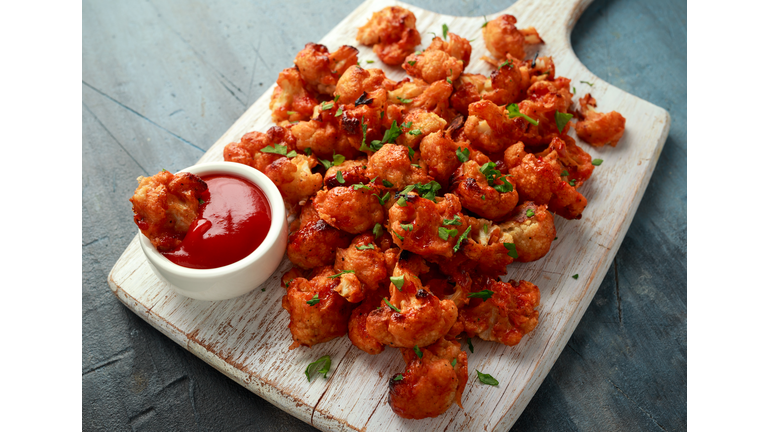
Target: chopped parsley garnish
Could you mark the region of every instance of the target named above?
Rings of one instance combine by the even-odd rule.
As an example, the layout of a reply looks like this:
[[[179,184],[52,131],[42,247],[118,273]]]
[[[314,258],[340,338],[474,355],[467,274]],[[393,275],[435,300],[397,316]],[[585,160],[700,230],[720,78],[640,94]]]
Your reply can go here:
[[[321,110],[327,110],[332,108],[334,104],[333,102],[327,101],[329,102],[325,102],[321,103]]]
[[[363,246],[359,246],[355,245],[355,248],[358,250],[373,250],[375,247],[373,243],[369,243],[369,244]]]
[[[456,150],[456,154],[459,160],[459,161],[463,163],[468,161],[469,159],[469,155],[470,153],[468,148],[460,148]]]
[[[481,197],[481,198],[484,202],[486,199],[484,193]]]
[[[323,374],[323,377],[326,378],[331,366],[331,360],[330,356],[326,355],[311,363],[306,367],[305,374],[309,382],[311,382],[311,377],[317,374]]]
[[[204,204],[204,200],[201,198],[199,198],[198,201],[200,205],[203,205]]]
[[[412,231],[413,229],[413,224],[403,224],[401,223],[400,225],[402,229],[408,232]]]
[[[415,154],[415,152],[413,148],[412,147],[408,147],[408,154],[409,160],[413,160],[412,159]]]
[[[337,102],[339,100],[340,96],[341,95],[336,95],[333,100],[335,102]]]
[[[317,294],[315,294],[311,299],[306,302],[308,305],[313,306],[318,303],[320,302],[319,298]]]
[[[366,63],[371,64],[375,62],[372,60],[367,60]]]
[[[443,38],[446,39],[447,39],[447,34],[449,30],[449,27],[445,24],[442,25]]]
[[[312,155],[312,149],[310,147],[306,147],[304,150],[304,153],[308,156]]]
[[[460,226],[461,224],[461,219],[458,215],[454,215],[453,219],[443,219],[443,225],[453,225]]]
[[[400,102],[404,104],[408,104],[412,102],[414,100],[410,99],[405,99],[398,96],[397,97],[397,98]]]
[[[421,359],[423,357],[423,353],[422,352],[417,345],[415,347],[414,345],[414,350],[418,358]]]
[[[387,306],[388,306],[393,310],[399,313],[401,313],[401,310],[395,306],[390,303],[386,298],[383,298],[383,299]]]
[[[377,196],[379,195],[374,194],[374,195],[378,200],[380,204],[380,205],[384,206],[386,202],[390,197],[390,192],[388,192],[382,197]]]
[[[592,165],[596,166],[600,166],[603,162],[603,160],[601,159],[595,159],[592,161]]]
[[[341,165],[345,160],[345,156],[338,154],[334,154],[333,157],[333,165],[336,166]]]
[[[536,61],[538,57],[538,50],[535,54],[534,59],[533,59],[531,67],[534,68],[535,68],[536,64]]]
[[[287,111],[287,113],[289,116],[292,115],[297,114],[297,112],[293,111]]]
[[[162,172],[168,172],[168,169],[167,171],[164,167],[162,170]]]
[[[462,242],[467,239],[468,236],[471,230],[471,226],[470,225],[458,239],[456,244],[453,249],[454,252],[458,252],[459,249]]]
[[[524,118],[527,121],[535,126],[538,126],[539,122],[531,118],[524,114],[519,111],[519,107],[516,103],[511,103],[507,108],[509,118],[520,117]]]
[[[386,187],[393,187],[394,185],[390,182],[384,179],[383,181],[382,179],[382,184]]]
[[[343,113],[343,108],[344,107],[340,106],[337,111],[335,115],[335,117],[338,117],[342,115]]]
[[[404,284],[404,275],[400,275],[402,276],[394,277],[390,277],[390,281],[398,290],[402,290],[401,289]]]
[[[471,353],[474,353],[474,348],[472,343],[471,338],[469,338],[467,339],[468,347]]]
[[[499,185],[493,185],[494,189],[501,193],[505,193],[510,192],[514,190],[514,186],[510,183],[508,181],[506,176],[499,178],[502,180],[503,184]]]
[[[488,183],[490,185],[500,192],[503,192],[499,188],[504,189],[511,188],[506,191],[511,191],[512,185],[505,180],[505,185],[498,185],[499,189],[494,186],[496,180],[501,177],[501,172],[495,169],[497,165],[493,162],[488,162],[483,165],[479,169],[481,173],[485,176]]]
[[[575,181],[577,180],[573,179],[571,180],[567,183],[571,186],[574,186],[575,188]]]
[[[336,174],[336,180],[341,184],[345,184],[346,182],[343,177],[342,171],[340,169]]]
[[[488,22],[486,17],[484,14],[484,17],[485,21],[481,27],[481,28],[485,28],[487,26]]]
[[[362,142],[359,151],[370,151],[375,152],[379,150],[382,146],[381,141],[376,140],[372,141],[370,146],[365,144],[368,126],[365,124],[362,125],[363,137]],[[363,115],[362,119],[363,123],[365,119]]]
[[[407,205],[407,200],[405,196],[402,196],[398,199],[397,204],[401,207],[406,207]]]
[[[569,172],[566,170],[564,168],[560,175],[561,177],[565,177],[569,176]]]
[[[332,162],[327,160],[322,159],[318,159],[319,162],[327,169],[328,169],[332,166]]]
[[[356,191],[360,189],[365,189],[369,191],[373,190],[368,186],[361,183],[353,185],[353,189]]]
[[[436,195],[438,191],[441,187],[440,184],[433,180],[423,186],[419,183],[412,185],[416,191],[422,198],[430,200],[436,203]]]
[[[268,146],[259,150],[263,153],[272,154],[277,154],[285,156],[291,158],[297,156],[296,151],[287,152],[287,145],[275,144],[272,146]]]
[[[391,126],[385,133],[380,143],[394,143],[397,138],[402,134],[402,129],[398,126],[396,121],[394,119]]]
[[[422,131],[419,129],[416,129],[409,131],[408,134],[411,135],[417,136],[422,134]]]
[[[457,237],[455,236],[459,234],[457,229],[448,229],[442,226],[438,228],[438,234],[441,239],[445,241],[447,241],[449,237]]]
[[[498,70],[499,70],[505,66],[506,66],[510,64],[509,60],[505,60],[502,64],[499,65]]]
[[[396,236],[399,240],[403,241],[404,239],[404,237],[400,235],[396,232],[393,231],[392,234]]]
[[[446,81],[450,84],[452,84],[452,81],[449,76],[448,78],[447,76]]]
[[[534,216],[535,214],[535,212],[530,208],[526,210],[526,217],[530,218]]]
[[[476,370],[476,371],[478,375],[478,379],[481,383],[489,385],[497,386],[499,383],[496,379],[489,374],[485,374],[478,371],[480,370]]]
[[[416,61],[408,61],[407,63],[412,66],[415,65]]]
[[[451,363],[451,366],[454,367],[456,366],[457,360],[458,359],[454,358]]]
[[[576,280],[577,278],[578,280],[579,275],[577,274],[573,275],[572,278]]]
[[[391,380],[396,381],[400,381],[404,379],[402,378],[404,378],[402,374],[399,374]]]
[[[383,229],[382,225],[380,223],[376,223],[372,231],[375,237],[375,239],[377,239],[382,235],[384,230]]]
[[[562,113],[558,111],[556,111],[555,115],[555,119],[557,127],[560,133],[562,133],[565,126],[568,122],[573,116],[572,114],[566,113]]]
[[[482,291],[469,294],[467,298],[479,298],[483,300],[483,302],[484,302],[491,297],[494,293],[495,292],[487,289],[482,290]]]
[[[584,83],[587,84],[592,87],[595,84],[585,81],[580,81],[580,83]]]
[[[332,275],[327,278],[332,279],[333,279],[341,277],[344,274],[350,273],[354,274],[356,272],[353,270],[343,270],[339,273],[334,275]]]
[[[483,229],[484,233],[487,234],[488,234],[488,224],[484,224]]]
[[[503,243],[503,244],[508,251],[508,256],[509,256],[516,259],[518,258],[518,254],[516,250],[516,247],[514,243]]]
[[[575,96],[576,92],[576,88],[574,86],[572,89],[572,92]]]

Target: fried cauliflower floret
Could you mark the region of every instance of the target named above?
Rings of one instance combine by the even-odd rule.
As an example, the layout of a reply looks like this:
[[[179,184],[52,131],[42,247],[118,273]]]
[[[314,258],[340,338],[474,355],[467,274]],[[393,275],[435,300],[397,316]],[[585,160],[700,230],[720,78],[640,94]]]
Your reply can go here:
[[[341,296],[351,303],[359,303],[365,299],[365,293],[362,284],[355,274],[347,273],[343,273],[339,276],[340,282],[334,289]]]
[[[428,86],[420,95],[413,99],[413,102],[407,105],[407,110],[411,110],[422,109],[436,114],[448,122],[452,121],[456,117],[456,113],[450,106],[450,97],[453,90],[453,85],[444,80],[437,81]]]
[[[396,143],[400,145],[410,147],[414,149],[418,149],[420,143],[425,136],[431,133],[443,130],[447,124],[445,120],[436,114],[421,109],[417,109],[409,112],[403,119],[403,123],[410,126],[404,126],[402,129],[402,134],[397,138]]]
[[[522,60],[525,56],[525,51],[524,46],[527,44],[537,44],[544,43],[534,28],[530,27],[519,31],[516,27],[516,18],[511,15],[502,15],[490,21],[482,29],[483,38],[486,46],[493,56],[500,59],[505,59],[507,54],[517,59]]]
[[[323,185],[322,175],[311,171],[317,164],[317,160],[313,157],[308,157],[304,155],[298,155],[292,158],[282,157],[276,160],[266,167],[264,172],[275,184],[280,191],[283,198],[291,210],[300,205],[319,190]]]
[[[269,107],[272,113],[272,120],[283,127],[292,122],[309,120],[318,101],[305,89],[306,85],[297,68],[295,67],[282,70],[278,76],[277,83],[270,100]]]
[[[525,201],[532,201],[539,205],[548,205],[549,210],[567,219],[580,219],[583,211],[587,204],[587,200],[572,186],[566,181],[561,179],[561,166],[554,151],[542,158],[525,152],[523,143],[518,143],[506,149],[504,157],[505,163],[509,169],[509,174],[513,177],[520,200]]]
[[[333,227],[319,217],[310,201],[302,207],[300,219],[300,227],[291,233],[288,238],[287,255],[291,262],[304,269],[309,269],[334,263],[337,248],[346,248],[350,242],[350,235]]]
[[[225,161],[234,162],[250,166],[264,173],[269,165],[280,158],[285,158],[281,154],[269,153],[261,151],[267,147],[286,146],[286,153],[296,149],[295,139],[290,130],[277,126],[273,126],[264,133],[256,131],[247,133],[241,138],[240,142],[233,142],[224,147],[223,156]]]
[[[174,249],[180,245],[193,221],[198,217],[200,202],[206,194],[208,186],[200,177],[190,173],[182,172],[175,175],[164,170],[153,176],[149,177],[137,177],[138,186],[130,200],[133,205],[134,221],[141,231],[158,251],[168,251]]]
[[[607,113],[600,113],[595,110],[596,102],[594,98],[589,93],[579,100],[580,108],[580,119],[575,126],[576,132],[579,138],[596,147],[601,147],[607,144],[615,147],[623,135],[625,128],[626,119],[619,113],[615,111]]]
[[[486,153],[494,153],[505,150],[508,146],[520,139],[521,134],[514,124],[513,119],[509,119],[507,111],[502,107],[498,106],[491,101],[483,100],[469,105],[468,109],[469,115],[465,123],[463,131],[463,136],[467,138],[473,146]]]
[[[282,300],[282,306],[290,315],[289,329],[295,342],[288,349],[294,349],[300,346],[311,347],[316,344],[329,341],[337,337],[344,336],[347,331],[347,325],[352,309],[352,305],[334,290],[342,281],[338,278],[330,278],[335,273],[331,266],[317,268],[310,280],[303,278],[296,278],[291,281]]]
[[[554,137],[547,148],[543,151],[535,154],[539,157],[544,157],[553,152],[557,154],[557,160],[564,171],[561,171],[561,179],[565,173],[565,180],[570,182],[572,181],[575,188],[580,187],[591,175],[594,169],[591,156],[578,146],[573,138],[564,134],[562,138],[558,137]]]
[[[517,255],[516,261],[523,262],[530,262],[540,259],[548,253],[556,234],[553,215],[547,209],[547,205],[537,205],[531,201],[527,201],[516,207],[512,213],[510,219],[498,224],[501,234],[500,242],[514,244]]]
[[[392,377],[389,382],[389,393],[388,402],[392,409],[398,416],[409,419],[421,419],[429,417],[436,417],[443,413],[455,403],[462,408],[461,399],[468,377],[466,352],[461,351],[459,343],[442,338],[435,343],[427,347],[420,348],[421,357],[412,349],[402,348],[401,352],[407,365],[406,372]]]
[[[418,54],[410,54],[402,65],[408,75],[421,79],[428,83],[444,80],[457,81],[464,69],[464,64],[444,51],[438,50],[428,50]]]
[[[379,354],[384,351],[385,346],[380,342],[368,334],[367,329],[367,319],[370,313],[378,307],[380,303],[380,299],[372,296],[364,301],[353,310],[348,325],[348,336],[353,345],[363,351],[373,355]]]
[[[384,251],[378,246],[372,233],[366,232],[355,237],[352,241],[348,248],[340,248],[336,250],[335,269],[341,271],[347,270],[352,270],[360,281],[364,284],[366,292],[373,292],[388,283],[388,273]]]
[[[363,188],[346,187],[341,186],[326,190],[322,190],[318,192],[313,202],[313,206],[323,220],[340,230],[354,234],[358,234],[373,228],[375,224],[384,222],[385,210],[374,195],[376,191]]]
[[[402,103],[402,100],[413,100],[422,94],[431,85],[420,79],[415,79],[405,78],[402,82],[397,83],[396,87],[388,92],[388,103],[395,104]]]
[[[374,68],[368,69],[364,69],[358,66],[354,66],[347,69],[338,81],[334,95],[338,97],[339,104],[351,104],[358,100],[364,92],[371,93],[376,90],[383,89],[388,91],[394,89],[397,83],[387,78],[382,70]]]
[[[315,117],[308,121],[295,124],[291,127],[291,133],[295,139],[295,145],[298,152],[303,153],[310,147],[312,155],[322,159],[331,160],[336,153],[348,159],[352,159],[361,154],[358,150],[359,144],[355,144],[355,140],[350,138],[343,129],[341,122],[342,117],[335,117],[338,104],[331,102],[326,102],[332,108],[323,110],[320,105],[315,108]],[[358,130],[361,125],[357,124]]]
[[[393,279],[402,278],[402,286],[398,288],[393,281],[389,289],[390,298],[381,300],[379,309],[371,311],[367,319],[367,333],[383,344],[388,346],[410,348],[430,345],[448,332],[457,319],[458,311],[455,304],[449,300],[440,300],[422,286],[417,274],[428,270],[421,257],[404,252],[393,272]],[[393,306],[396,310],[388,305],[387,301]]]
[[[419,183],[424,184],[429,182],[433,179],[427,175],[425,169],[420,166],[413,166],[418,162],[420,154],[414,151],[413,157],[409,157],[409,147],[401,146],[394,144],[385,144],[381,149],[374,153],[369,157],[366,174],[370,178],[377,177],[382,180],[386,180],[394,185],[395,188],[401,189],[408,185]]]
[[[466,39],[455,34],[448,32],[448,41],[447,41],[439,37],[434,37],[429,47],[424,51],[442,51],[448,54],[452,57],[462,62],[464,69],[469,65],[472,48],[470,42]]]
[[[503,239],[503,233],[500,228],[491,221],[485,219],[468,217],[468,221],[471,227],[470,235],[467,242],[462,248],[462,252],[477,268],[481,272],[492,275],[502,275],[506,274],[506,267],[515,260],[510,254],[510,250],[503,243],[511,243],[511,241]]]
[[[459,86],[451,97],[451,106],[462,114],[467,115],[469,105],[480,100],[488,100],[499,106],[505,106],[518,100],[525,88],[523,78],[519,69],[510,61],[493,70],[489,78],[476,74],[464,74],[460,77]]]
[[[346,44],[333,53],[329,53],[328,48],[321,44],[307,43],[304,48],[297,55],[294,61],[303,79],[311,91],[322,94],[329,95],[333,95],[338,80],[349,67],[356,65],[358,61],[357,56],[359,50]]]
[[[327,170],[324,176],[324,186],[329,189],[346,184],[368,183],[369,180],[366,176],[366,160],[362,159],[356,160],[346,160],[339,165],[333,165],[329,168]],[[338,178],[339,172],[341,173],[342,184]]]
[[[389,228],[393,235],[395,243],[402,249],[424,256],[436,255],[450,258],[454,253],[454,248],[460,236],[468,227],[466,220],[461,213],[462,207],[459,199],[456,195],[448,193],[442,199],[438,198],[436,203],[428,199],[422,198],[412,192],[402,195],[404,206],[399,201],[389,209]],[[444,225],[445,221],[451,221],[455,224]],[[441,233],[440,228],[451,231]]]
[[[371,19],[364,25],[358,29],[356,40],[365,45],[372,46],[375,53],[384,63],[392,66],[399,65],[407,55],[413,52],[415,47],[421,43],[421,37],[416,27],[416,17],[410,10],[397,6],[391,6],[374,13]]]
[[[494,169],[496,165],[492,161],[483,166],[485,173],[481,172],[481,167],[474,161],[470,160],[461,165],[454,174],[451,191],[459,197],[463,207],[485,218],[496,220],[503,219],[518,203],[518,194],[514,189],[507,176],[503,176],[499,171]],[[489,184],[487,174],[496,178],[493,184]],[[497,190],[494,185],[503,191]]]
[[[450,179],[453,172],[461,165],[456,152],[461,148],[466,148],[467,143],[456,143],[446,131],[434,132],[424,137],[420,144],[421,156],[422,161],[426,164],[428,175],[434,178],[443,188],[447,188],[450,184]]]
[[[489,290],[494,293],[486,300],[476,298],[471,300],[469,305],[460,311],[460,317],[464,324],[464,330],[469,338],[477,336],[484,340],[498,342],[508,346],[513,346],[519,343],[523,336],[533,330],[538,323],[539,312],[533,309],[539,305],[540,297],[539,288],[532,283],[522,280],[518,283],[514,281],[504,282],[481,276],[475,279],[474,292]]]

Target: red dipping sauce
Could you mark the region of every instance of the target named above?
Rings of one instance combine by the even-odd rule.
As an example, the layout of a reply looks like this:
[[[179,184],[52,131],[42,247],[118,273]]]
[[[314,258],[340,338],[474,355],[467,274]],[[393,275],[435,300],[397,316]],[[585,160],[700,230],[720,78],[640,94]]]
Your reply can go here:
[[[204,195],[200,216],[193,222],[180,247],[172,251],[162,253],[169,260],[183,267],[198,269],[209,269],[221,267],[237,262],[252,253],[264,240],[271,226],[271,209],[265,193],[251,182],[242,178],[225,174],[214,174],[200,177],[208,184],[208,190]]]

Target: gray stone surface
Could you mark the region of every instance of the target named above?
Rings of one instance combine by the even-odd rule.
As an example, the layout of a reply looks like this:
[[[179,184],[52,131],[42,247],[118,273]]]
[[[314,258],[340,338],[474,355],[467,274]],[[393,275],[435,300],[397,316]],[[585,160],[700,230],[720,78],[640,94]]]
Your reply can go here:
[[[314,429],[265,402],[178,346],[120,304],[107,287],[108,272],[135,233],[129,201],[138,175],[152,174],[163,168],[174,171],[193,164],[265,90],[305,43],[318,40],[360,3],[349,0],[329,2],[120,1],[102,2],[87,0],[83,3],[83,29],[82,354],[82,418],[84,430],[280,430],[293,431]],[[572,39],[576,53],[591,71],[614,85],[670,111],[672,127],[649,187],[612,267],[568,345],[513,429],[517,431],[686,430],[687,220],[687,83],[686,78],[687,14],[685,1],[599,0],[590,6],[575,28]],[[506,8],[506,1],[410,1],[429,10],[453,15],[478,16]]]

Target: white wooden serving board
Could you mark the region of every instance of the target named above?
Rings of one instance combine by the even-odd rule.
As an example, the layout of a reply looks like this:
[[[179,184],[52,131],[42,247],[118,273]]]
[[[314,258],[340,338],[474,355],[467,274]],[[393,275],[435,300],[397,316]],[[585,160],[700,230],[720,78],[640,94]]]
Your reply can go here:
[[[534,263],[510,265],[506,279],[524,279],[539,285],[541,296],[539,326],[514,348],[474,339],[475,353],[469,353],[469,380],[463,396],[464,410],[455,405],[437,419],[407,420],[397,417],[387,404],[388,379],[406,368],[398,350],[390,348],[375,357],[356,349],[346,337],[310,348],[288,349],[292,342],[288,327],[289,315],[281,308],[282,289],[279,277],[292,266],[287,259],[263,286],[240,298],[217,302],[198,301],[179,296],[153,274],[138,244],[137,235],[109,273],[109,286],[122,302],[157,329],[229,377],[285,411],[322,430],[495,430],[507,431],[522,412],[560,354],[598,288],[627,231],[653,171],[669,131],[670,117],[665,110],[608,85],[586,69],[571,50],[570,35],[573,25],[592,0],[521,0],[506,10],[486,17],[490,20],[503,13],[516,15],[520,29],[534,25],[547,44],[538,47],[539,55],[554,57],[557,75],[571,78],[579,97],[590,91],[598,102],[598,111],[618,111],[627,119],[624,137],[616,148],[595,149],[578,141],[594,157],[605,161],[579,191],[590,201],[580,221],[568,221],[556,216],[557,237],[548,256]],[[469,72],[489,74],[492,69],[479,58],[487,54],[480,30],[485,19],[444,16],[391,0],[367,0],[319,42],[334,50],[344,44],[358,46],[361,65],[385,69],[388,77],[398,80],[405,76],[403,71],[383,65],[369,48],[355,44],[356,29],[383,7],[399,4],[414,12],[425,46],[432,40],[426,32],[440,33],[443,22],[454,32],[474,42]],[[272,89],[268,89],[198,162],[221,161],[224,146],[252,130],[264,131],[272,125],[268,105]],[[309,384],[303,372],[307,364],[324,355],[331,355],[333,364],[327,379],[316,378]],[[474,369],[493,375],[500,383],[498,388],[478,383]],[[579,81],[595,83],[592,88]]]

